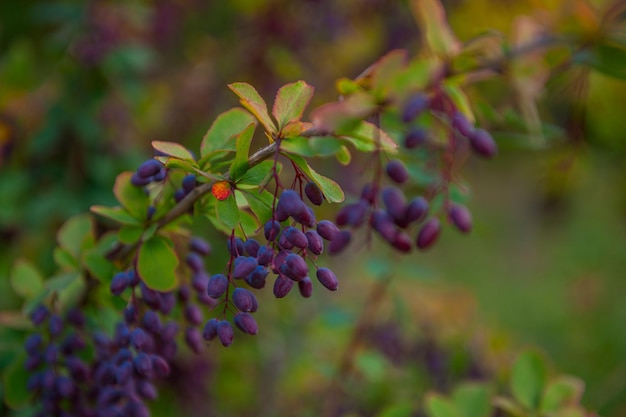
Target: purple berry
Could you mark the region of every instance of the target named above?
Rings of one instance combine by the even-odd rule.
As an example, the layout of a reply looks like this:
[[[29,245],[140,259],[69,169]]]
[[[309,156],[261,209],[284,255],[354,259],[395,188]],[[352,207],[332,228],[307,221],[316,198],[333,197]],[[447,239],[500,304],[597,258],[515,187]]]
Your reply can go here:
[[[209,279],[207,287],[207,292],[208,296],[214,299],[220,298],[226,291],[228,287],[229,283],[228,278],[222,274],[215,274]]]
[[[234,332],[231,323],[225,320],[223,320],[218,323],[217,328],[217,334],[223,346],[227,347],[231,345],[233,341],[234,336]]]
[[[142,178],[146,178],[151,177],[155,175],[160,171],[163,166],[160,162],[154,159],[150,159],[142,163],[139,167],[136,172],[138,176]]]
[[[265,266],[258,265],[255,269],[251,274],[246,277],[246,283],[252,287],[252,288],[259,289],[263,288],[265,285],[265,281],[268,274],[269,273]]]
[[[422,220],[426,215],[428,211],[429,207],[429,203],[424,197],[418,196],[412,200],[407,206],[404,215],[404,224],[408,225],[414,222],[418,222]]]
[[[249,256],[256,257],[258,256],[258,252],[261,246],[258,241],[252,238],[248,238],[244,243],[244,249],[245,251]]]
[[[419,249],[424,250],[431,246],[435,243],[439,236],[441,231],[441,227],[438,218],[433,217],[424,223],[419,232],[417,238],[416,244]]]
[[[401,184],[407,181],[409,177],[404,163],[399,160],[395,159],[388,162],[386,166],[386,172],[390,179],[399,184]]]
[[[190,240],[190,250],[195,253],[202,256],[208,256],[211,252],[211,246],[207,241],[199,237],[195,237]]]
[[[264,235],[267,240],[271,242],[275,240],[276,238],[280,233],[281,227],[279,222],[275,220],[269,220],[264,226]]]
[[[209,320],[208,320],[203,330],[203,337],[206,341],[210,341],[217,337],[217,330],[219,322],[217,319],[213,318]]]
[[[169,375],[170,371],[170,367],[167,361],[162,357],[158,355],[150,355],[151,360],[153,369],[156,371],[157,375],[161,377],[165,377]]]
[[[129,285],[128,275],[124,272],[120,272],[115,274],[111,282],[110,286],[110,290],[112,294],[117,296],[121,295],[124,291]]]
[[[294,217],[294,218],[302,212],[306,210],[306,206],[301,199],[297,192],[293,190],[286,190],[282,192],[280,197],[276,208],[277,212],[285,213],[288,216]],[[279,221],[287,220],[284,219]]]
[[[187,345],[194,353],[199,354],[202,350],[203,343],[202,342],[202,336],[197,328],[193,327],[188,327],[185,331],[185,341]]]
[[[475,152],[484,157],[489,158],[494,157],[497,153],[497,147],[496,143],[490,134],[486,131],[482,129],[475,129],[469,136],[470,144]]]
[[[311,229],[306,231],[305,235],[307,239],[308,243],[308,249],[316,255],[320,255],[323,251],[323,241],[321,237],[315,230]]]
[[[338,290],[338,281],[334,273],[330,269],[326,268],[319,268],[316,274],[318,279],[323,286],[332,291]]]
[[[308,244],[307,236],[300,230],[294,227],[287,227],[283,232],[284,238],[294,246],[301,249],[306,248]]]
[[[260,265],[265,266],[269,265],[272,261],[274,257],[274,251],[271,247],[267,246],[261,246],[258,251],[257,254],[257,263]]]
[[[470,233],[472,226],[472,217],[470,211],[465,206],[458,204],[454,204],[449,209],[449,218],[452,223],[457,227],[457,229],[464,233]]]
[[[393,241],[391,243],[394,248],[401,252],[407,253],[411,251],[412,242],[410,237],[404,232],[398,231],[394,237]]]
[[[254,294],[248,290],[241,288],[236,288],[233,292],[232,297],[232,301],[235,306],[239,310],[243,312],[248,312],[252,311],[256,303]]]
[[[302,297],[307,298],[311,297],[312,293],[313,287],[311,279],[308,276],[303,279],[304,280],[298,281],[298,285],[299,291]]]
[[[468,120],[462,112],[456,111],[451,119],[451,123],[454,129],[456,129],[462,136],[469,137],[474,131],[474,127],[472,123]]]
[[[31,320],[35,326],[37,326],[43,323],[48,317],[50,312],[49,311],[45,306],[41,305],[39,305],[31,312],[30,316]]]
[[[417,93],[410,98],[405,105],[402,114],[402,121],[405,123],[409,123],[419,116],[424,110],[426,110],[429,104],[429,100],[428,96],[424,93]]]
[[[189,305],[185,306],[184,313],[186,319],[189,324],[198,326],[203,320],[203,316],[201,311],[196,305],[192,304],[187,304]]]
[[[327,220],[321,220],[317,225],[317,233],[323,238],[329,241],[332,241],[336,235],[340,232],[339,228],[331,221]]]
[[[197,183],[195,174],[188,174],[183,178],[182,185],[182,189],[184,190],[185,194],[189,194],[195,187]]]
[[[249,275],[258,265],[256,258],[252,257],[247,257],[241,256],[236,258],[234,262],[234,268],[232,274],[233,278],[238,279],[242,279]]]
[[[378,192],[378,188],[371,183],[366,183],[363,187],[361,193],[361,199],[372,205],[375,203],[377,196]]]
[[[355,203],[349,204],[343,207],[338,213],[335,220],[337,225],[340,226],[348,225],[354,227],[360,227],[364,223],[369,205],[366,201],[362,200]]]
[[[293,286],[294,282],[293,280],[280,276],[278,276],[274,284],[273,292],[276,298],[282,298],[286,296],[289,292]]]
[[[306,185],[304,190],[307,197],[312,204],[319,206],[322,204],[324,197],[319,187],[313,182],[308,182]]]
[[[210,278],[205,272],[203,272],[192,275],[191,285],[197,293],[206,293],[208,287],[208,283]]]
[[[133,360],[133,366],[136,372],[140,375],[149,377],[152,372],[152,362],[148,354],[144,353],[145,352],[140,352]]]
[[[234,317],[234,324],[243,332],[252,335],[256,335],[258,331],[258,326],[255,320],[250,313],[243,312],[238,312]]]
[[[308,266],[305,260],[300,256],[296,254],[292,253],[285,258],[284,266],[286,266],[288,272],[287,276],[295,281],[299,281],[308,275]]]
[[[427,133],[424,129],[418,128],[414,128],[409,131],[404,138],[404,146],[408,149],[412,149],[417,147],[425,143],[428,138]]]
[[[404,220],[406,208],[406,199],[402,191],[395,187],[389,187],[385,188],[382,192],[382,199],[385,206],[389,215],[393,219],[396,224],[400,223],[401,224]]]
[[[351,235],[350,231],[345,230],[339,232],[335,237],[328,247],[328,252],[331,256],[339,253],[347,247],[351,240]]]

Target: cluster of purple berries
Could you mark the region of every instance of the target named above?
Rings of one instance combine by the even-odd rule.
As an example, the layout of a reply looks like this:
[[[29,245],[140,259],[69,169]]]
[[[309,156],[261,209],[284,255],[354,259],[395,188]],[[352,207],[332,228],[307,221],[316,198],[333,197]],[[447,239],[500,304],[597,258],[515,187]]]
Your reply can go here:
[[[131,177],[131,183],[136,186],[145,186],[153,182],[161,182],[165,180],[167,175],[167,171],[163,164],[154,159],[149,159],[142,163]]]

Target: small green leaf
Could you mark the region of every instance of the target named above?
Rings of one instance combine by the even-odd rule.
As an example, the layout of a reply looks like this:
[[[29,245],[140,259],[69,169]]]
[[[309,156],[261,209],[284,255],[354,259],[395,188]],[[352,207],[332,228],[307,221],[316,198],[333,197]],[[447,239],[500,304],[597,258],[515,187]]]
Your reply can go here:
[[[489,387],[483,384],[471,383],[466,383],[457,387],[454,391],[452,397],[457,409],[461,412],[464,417],[487,417],[491,415],[492,407],[490,401],[490,391]]]
[[[110,219],[122,224],[133,225],[140,225],[141,223],[139,220],[131,216],[124,208],[120,207],[114,207],[114,208],[103,206],[91,206],[90,210],[94,213]]]
[[[475,117],[473,112],[468,98],[463,91],[459,86],[449,82],[443,82],[443,88],[444,90],[460,112],[464,114],[467,119],[473,123],[475,122]]]
[[[176,283],[176,278],[175,271],[179,262],[178,258],[171,245],[171,240],[162,236],[156,235],[141,244],[139,251],[137,263],[137,270],[140,276],[149,288],[159,291],[169,291],[175,287]]]
[[[407,63],[407,50],[394,50],[389,52],[382,57],[374,64],[375,66],[374,72],[372,76],[372,86],[374,90],[378,90],[380,93],[384,93],[390,83],[391,79],[403,70]]]
[[[240,103],[255,116],[264,127],[267,132],[276,133],[277,130],[274,122],[269,115],[266,103],[258,93],[254,87],[247,83],[239,82],[227,85],[240,99]]]
[[[77,259],[66,250],[58,246],[53,249],[53,257],[58,267],[64,269],[69,270],[73,270],[81,268]]]
[[[4,395],[4,401],[11,409],[18,409],[26,405],[31,395],[27,389],[27,383],[30,376],[29,372],[26,370],[25,365],[26,354],[21,352],[12,360],[4,371],[3,375]]]
[[[314,93],[314,88],[310,85],[303,81],[296,82],[287,84],[281,87],[278,91],[273,105],[272,114],[277,121],[279,130],[283,128],[290,122],[300,120],[306,107],[309,103]]]
[[[461,45],[455,36],[448,23],[444,7],[439,0],[412,0],[410,4],[414,15],[420,28],[424,31],[427,45],[429,50],[436,55],[450,57],[454,56],[460,51]]]
[[[272,175],[272,169],[274,162],[270,160],[266,160],[253,167],[245,172],[237,181],[238,184],[258,185],[263,184],[270,175]]]
[[[236,154],[230,169],[230,173],[231,179],[235,181],[248,170],[248,157],[250,145],[255,130],[256,124],[252,123],[237,136],[236,143]]]
[[[339,163],[343,165],[347,165],[350,163],[351,159],[351,154],[349,150],[345,145],[341,145],[340,150],[336,153],[336,157]]]
[[[246,110],[239,108],[233,108],[219,115],[215,120],[205,135],[202,141],[200,150],[202,158],[213,152],[220,151],[235,150],[235,142],[231,139],[238,135],[252,123],[256,123],[255,118]]]
[[[431,393],[426,396],[426,412],[429,417],[463,417],[461,415],[452,401],[438,394]]]
[[[89,272],[95,277],[101,281],[105,281],[113,275],[114,271],[114,267],[112,263],[106,259],[106,257],[96,249],[92,249],[85,252],[83,256],[83,263]]]
[[[376,149],[379,143],[380,148],[393,153],[397,151],[398,146],[386,132],[369,122],[362,121],[350,131],[343,133],[341,137],[347,140],[354,145],[357,150],[364,152],[370,152]]]
[[[243,238],[247,236],[252,236],[256,234],[260,226],[259,222],[256,217],[247,211],[240,211],[240,227],[235,229],[236,235]]]
[[[389,363],[383,355],[375,351],[364,351],[357,354],[354,360],[355,366],[358,371],[364,375],[367,380],[372,381],[380,380],[385,377],[386,374],[389,369]]]
[[[66,221],[61,227],[57,233],[57,241],[60,247],[64,249],[69,253],[76,258],[78,258],[84,243],[92,234],[92,226],[91,217],[87,214],[82,214],[73,217]]]
[[[256,215],[260,223],[263,224],[269,220],[272,216],[273,194],[265,190],[264,189],[260,195],[257,191],[246,192],[242,192],[248,203],[252,212]]]
[[[587,54],[578,56],[578,61],[590,66],[595,70],[608,76],[621,79],[626,79],[626,48],[616,46],[616,45],[605,43],[597,45]]]
[[[118,233],[118,237],[120,242],[126,244],[133,244],[139,241],[144,231],[143,227],[137,226],[123,226]]]
[[[11,271],[10,279],[11,285],[16,294],[25,299],[31,299],[40,293],[43,289],[43,277],[39,270],[27,260],[23,259],[18,259],[15,263]]]
[[[59,304],[63,310],[67,310],[71,306],[76,305],[78,301],[82,298],[86,289],[86,285],[84,277],[80,274],[76,274],[76,278],[72,280],[63,288],[58,290],[58,297],[57,299]]]
[[[152,141],[152,147],[156,150],[172,157],[183,160],[189,161],[193,161],[194,157],[192,153],[184,147],[178,143],[174,142],[158,141]]]
[[[221,201],[217,200],[215,204],[216,210],[216,215],[218,220],[223,224],[226,229],[232,229],[236,228],[239,223],[239,209],[237,206],[236,201],[232,194],[226,199]]]
[[[412,404],[408,403],[398,403],[385,407],[381,412],[377,414],[377,417],[409,417],[415,414],[415,408]]]
[[[519,355],[514,365],[511,378],[511,390],[514,397],[525,407],[530,410],[537,410],[539,405],[546,380],[547,373],[545,364],[540,355],[532,351],[527,351]]]
[[[141,187],[133,186],[130,180],[133,174],[132,172],[123,172],[117,176],[113,190],[116,197],[123,207],[135,218],[142,220],[146,217],[149,204],[149,199]]]
[[[56,292],[60,291],[68,287],[69,285],[80,277],[80,273],[76,271],[71,271],[69,272],[61,273],[57,274],[45,281],[45,288],[51,291]]]
[[[359,84],[358,82],[344,77],[336,81],[336,88],[340,95],[346,96],[358,92],[362,92],[363,88]]]
[[[289,159],[297,165],[311,181],[315,182],[321,190],[326,198],[328,202],[342,202],[344,199],[344,194],[342,189],[335,181],[323,176],[310,167],[305,159],[297,155],[288,155]]]
[[[577,378],[570,376],[563,375],[554,380],[549,382],[547,386],[542,400],[540,409],[542,412],[549,413],[555,412],[564,406],[577,404],[582,396],[584,389],[584,382]]]

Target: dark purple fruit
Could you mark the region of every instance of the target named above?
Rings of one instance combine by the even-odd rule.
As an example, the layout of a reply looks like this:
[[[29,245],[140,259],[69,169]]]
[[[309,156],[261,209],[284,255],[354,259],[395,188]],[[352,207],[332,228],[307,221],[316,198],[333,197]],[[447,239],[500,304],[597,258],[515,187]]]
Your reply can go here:
[[[394,248],[401,252],[406,253],[410,252],[412,244],[411,239],[405,232],[399,231],[398,232],[391,243]]]
[[[257,252],[257,263],[260,265],[265,266],[269,265],[272,261],[274,256],[274,251],[271,247],[267,246],[261,246]]]
[[[313,182],[308,182],[306,185],[304,190],[307,197],[312,204],[319,206],[322,204],[324,197],[319,187]]]
[[[256,298],[252,292],[243,288],[236,288],[232,295],[232,301],[235,306],[239,310],[243,312],[249,312],[253,310],[256,304]]]
[[[426,130],[419,128],[413,128],[408,132],[404,138],[404,146],[408,149],[412,149],[422,145],[426,142],[428,138]]]
[[[200,273],[204,272],[204,262],[200,255],[194,251],[188,254],[185,260],[188,267],[195,273]]]
[[[319,268],[316,275],[321,284],[328,289],[332,291],[337,290],[338,286],[338,281],[334,273],[330,269],[326,268]]]
[[[307,298],[311,297],[312,293],[313,287],[311,279],[308,276],[303,279],[304,280],[298,281],[298,285],[299,291],[302,297]]]
[[[399,184],[401,184],[407,181],[409,177],[408,173],[404,164],[404,163],[399,160],[394,159],[388,162],[386,166],[386,172],[390,179]]]
[[[133,366],[135,370],[139,375],[144,376],[150,376],[152,371],[152,362],[148,354],[144,353],[145,352],[140,352],[133,360]]]
[[[170,368],[168,363],[162,356],[152,354],[150,356],[152,363],[153,368],[156,372],[158,376],[163,377],[168,376],[170,372]]]
[[[275,220],[269,220],[264,226],[264,234],[265,238],[269,241],[274,241],[279,234],[280,234],[281,226],[279,222]]]
[[[424,110],[426,110],[429,104],[429,100],[428,96],[424,93],[417,93],[410,98],[406,103],[402,113],[402,121],[405,123],[409,123],[419,116]]]
[[[419,232],[417,238],[416,244],[419,249],[424,250],[430,247],[435,243],[439,236],[441,231],[440,223],[438,218],[433,217],[424,223]]]
[[[347,247],[351,240],[351,232],[346,230],[342,230],[344,231],[340,231],[330,243],[328,247],[328,252],[331,256],[339,253],[343,251]]]
[[[402,191],[396,187],[390,186],[384,188],[382,192],[382,199],[385,206],[389,215],[393,219],[396,224],[401,224],[404,220],[406,208],[406,199]]]
[[[452,223],[457,227],[457,229],[464,233],[469,233],[472,228],[472,219],[471,212],[465,206],[458,204],[454,204],[449,209],[449,218]]]
[[[308,244],[307,236],[300,230],[294,227],[290,226],[283,231],[283,234],[286,240],[294,246],[301,249],[306,248]],[[284,248],[287,249],[289,248]]]
[[[372,205],[375,203],[377,195],[378,189],[371,183],[366,183],[363,187],[361,193],[361,199]]]
[[[255,320],[250,313],[243,312],[238,312],[234,317],[234,324],[243,332],[252,335],[256,335],[258,331],[258,326]]]
[[[273,288],[273,292],[276,298],[282,298],[286,296],[294,285],[294,281],[288,278],[279,275],[276,279]]]
[[[142,163],[138,168],[136,172],[138,176],[142,178],[146,178],[151,177],[155,175],[160,171],[163,166],[158,160],[151,159]]]
[[[223,346],[227,347],[231,345],[233,341],[234,337],[234,333],[231,323],[225,320],[223,320],[218,323],[217,328],[217,334]]]
[[[188,174],[183,178],[182,183],[182,188],[186,194],[190,193],[195,187],[197,183],[195,174]]]
[[[468,120],[462,112],[456,111],[452,117],[451,122],[453,128],[457,130],[462,136],[469,137],[474,131],[474,127],[472,123]]]
[[[190,250],[195,253],[202,256],[208,256],[211,252],[211,247],[209,243],[203,239],[198,237],[195,237],[190,240]]]
[[[188,323],[196,326],[200,324],[203,320],[203,316],[201,310],[196,305],[192,304],[186,304],[184,311],[184,315]]]
[[[260,246],[259,242],[252,238],[248,238],[244,243],[244,249],[248,255],[253,257],[257,257]]]
[[[361,226],[364,222],[366,218],[367,212],[369,205],[365,200],[361,200],[355,203],[349,204],[343,207],[338,213],[335,220],[337,225],[342,226],[348,225],[356,228]]]
[[[188,327],[185,331],[185,341],[187,345],[194,353],[199,354],[202,350],[203,343],[202,342],[202,335],[196,327]]]
[[[397,228],[392,219],[386,211],[380,210],[376,210],[371,217],[370,223],[374,230],[379,233],[382,237],[390,243],[392,243],[397,233]]]
[[[226,291],[228,287],[229,283],[228,278],[222,274],[215,274],[209,279],[207,287],[207,292],[208,296],[214,299],[220,298]]]
[[[279,198],[278,203],[276,209],[277,215],[280,211],[281,215],[281,218],[286,214],[288,216],[294,217],[299,214],[303,211],[306,211],[306,206],[301,199],[299,195],[296,191],[292,190],[284,190]],[[280,221],[286,220],[286,218],[283,219],[277,219]]]
[[[321,220],[317,225],[317,233],[323,238],[329,241],[332,241],[336,235],[340,232],[339,228],[331,221],[327,220]]]
[[[246,283],[253,288],[258,289],[264,288],[266,278],[269,273],[265,266],[258,265],[251,274],[246,277]]]
[[[423,220],[427,213],[429,208],[429,203],[424,197],[418,196],[412,200],[407,206],[404,215],[404,222],[406,225]]]
[[[38,305],[30,314],[30,318],[34,325],[37,326],[44,322],[48,317],[50,312],[49,311],[45,306],[41,305]]]
[[[315,230],[311,229],[306,231],[305,235],[307,239],[308,243],[308,249],[316,255],[320,255],[323,251],[323,241],[320,235],[319,235]]]
[[[252,257],[247,257],[241,256],[236,258],[234,262],[234,267],[232,275],[234,279],[242,279],[249,275],[258,265],[256,258]]]
[[[472,148],[476,153],[487,158],[491,158],[497,154],[497,144],[489,133],[483,129],[475,129],[469,136],[469,141]]]
[[[206,341],[210,341],[217,337],[217,330],[219,322],[217,319],[213,318],[209,320],[208,320],[203,330],[203,337]]]
[[[294,253],[290,253],[285,259],[284,265],[286,268],[286,275],[295,281],[299,281],[308,275],[308,266],[305,260],[300,256]],[[281,268],[281,273],[283,270]]]

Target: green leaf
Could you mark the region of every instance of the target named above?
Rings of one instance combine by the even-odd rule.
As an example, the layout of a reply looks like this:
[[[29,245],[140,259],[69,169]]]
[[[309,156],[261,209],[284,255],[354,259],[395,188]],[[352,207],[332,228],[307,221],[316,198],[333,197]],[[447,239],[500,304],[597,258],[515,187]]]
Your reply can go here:
[[[589,65],[595,70],[608,76],[626,80],[626,49],[624,48],[606,43],[602,43],[594,47],[590,53],[576,57],[579,62]]]
[[[428,48],[433,53],[437,55],[450,57],[454,56],[460,51],[461,45],[455,36],[447,21],[445,10],[439,0],[411,0],[410,4],[419,27],[423,30]]]
[[[68,287],[69,285],[80,277],[80,273],[76,271],[71,271],[69,272],[61,273],[57,274],[45,281],[45,288],[51,291],[56,292],[60,291]]]
[[[390,81],[394,76],[402,71],[406,65],[407,61],[407,50],[394,50],[389,52],[382,57],[374,64],[375,68],[372,77],[372,87],[380,93],[385,93],[388,88]]]
[[[251,210],[256,216],[260,223],[263,224],[269,220],[272,216],[273,194],[265,190],[264,189],[260,195],[258,192],[252,192],[242,191],[242,193],[246,199],[249,205]]]
[[[156,150],[175,158],[188,161],[193,161],[194,157],[192,153],[184,147],[178,143],[173,142],[159,141],[152,141],[152,147]]]
[[[532,351],[527,351],[518,356],[513,368],[511,382],[511,388],[514,398],[529,410],[537,410],[539,405],[546,380],[547,373],[545,364],[540,355]]]
[[[277,130],[274,122],[268,113],[267,106],[265,102],[253,86],[247,83],[239,82],[230,84],[228,86],[240,99],[240,103],[255,116],[264,127],[267,132],[276,133]]]
[[[17,357],[13,359],[3,373],[4,397],[5,402],[11,409],[18,409],[26,405],[31,395],[27,389],[27,383],[30,376],[29,372],[25,369],[25,362],[26,356],[24,352],[20,352]]]
[[[67,310],[70,306],[75,306],[78,302],[83,296],[86,289],[86,285],[84,277],[80,274],[77,273],[75,279],[71,280],[66,286],[58,291],[58,297],[57,299],[59,304],[63,310]]]
[[[397,73],[389,82],[390,94],[396,97],[399,102],[402,102],[408,95],[412,94],[416,91],[423,91],[429,86],[441,71],[442,64],[440,59],[436,57],[420,57],[411,62],[404,70]]]
[[[465,115],[467,119],[473,123],[475,123],[475,117],[470,104],[468,98],[463,91],[459,86],[449,82],[443,82],[443,88],[446,93],[456,106],[459,111]]]
[[[171,240],[162,236],[156,235],[142,243],[139,249],[137,264],[137,270],[140,276],[149,288],[159,291],[170,291],[176,286],[176,278],[175,271],[178,265],[179,261],[177,256],[171,245]]]
[[[408,403],[398,403],[385,407],[381,412],[377,414],[377,417],[409,417],[414,415],[415,408],[412,404]]]
[[[288,158],[298,166],[310,180],[316,183],[326,198],[330,202],[342,202],[344,199],[344,194],[342,189],[335,181],[323,176],[310,167],[305,159],[297,155],[288,155]]]
[[[256,234],[260,227],[259,222],[256,217],[247,211],[240,211],[240,227],[235,229],[237,236],[244,238],[247,236],[252,236]]]
[[[115,269],[112,263],[106,259],[104,255],[100,253],[95,248],[84,253],[83,259],[83,263],[89,272],[95,277],[101,281],[105,281],[110,278],[113,274]]]
[[[270,160],[266,160],[253,167],[245,172],[237,181],[238,184],[259,185],[265,183],[266,179],[272,174],[272,169],[274,161]]]
[[[23,259],[18,259],[14,264],[10,276],[10,282],[15,293],[25,299],[31,299],[40,293],[43,289],[43,277],[39,270],[27,260]]]
[[[239,208],[237,207],[236,200],[232,194],[226,199],[221,201],[217,200],[215,204],[216,210],[216,214],[217,218],[224,226],[226,228],[230,230],[236,228],[239,223]]]
[[[236,180],[247,171],[248,166],[248,157],[250,145],[255,130],[256,124],[252,123],[237,136],[236,143],[236,154],[230,168],[230,173],[231,179]]]
[[[62,248],[58,246],[53,249],[53,257],[58,267],[63,269],[72,270],[79,269],[80,267],[77,259],[67,251]]]
[[[81,214],[71,218],[64,223],[57,233],[57,241],[60,247],[66,250],[70,254],[76,258],[78,258],[86,239],[92,236],[92,226],[91,217],[87,214]]]
[[[123,172],[117,176],[113,190],[116,197],[123,207],[135,218],[142,220],[146,218],[149,203],[149,199],[142,188],[135,186],[129,181],[133,174],[132,172]]]
[[[300,120],[306,107],[309,103],[314,93],[314,88],[304,81],[299,81],[287,84],[281,87],[278,91],[273,105],[272,114],[277,121],[279,130],[283,128],[290,122]]]
[[[471,383],[467,383],[459,386],[454,390],[452,397],[457,409],[461,412],[464,417],[487,417],[491,415],[492,408],[490,400],[490,388],[483,384]]]
[[[549,413],[555,412],[564,406],[577,404],[582,396],[584,389],[584,382],[578,378],[563,375],[552,381],[547,386],[543,396],[540,409],[542,412]]]
[[[228,150],[235,151],[235,142],[231,139],[238,135],[252,123],[256,123],[256,119],[246,110],[239,108],[233,108],[219,115],[215,120],[205,135],[202,141],[200,151],[203,158],[212,152]]]
[[[347,165],[350,163],[351,159],[351,154],[349,150],[345,145],[341,145],[340,150],[336,153],[336,157],[339,163],[343,165]]]
[[[389,364],[386,358],[378,352],[374,351],[364,351],[357,354],[354,361],[356,369],[365,376],[366,380],[373,381],[380,380],[384,378],[389,369]]]
[[[429,417],[462,417],[461,415],[452,401],[438,394],[431,394],[426,395],[426,412]]]
[[[349,96],[342,101],[333,102],[325,104],[315,109],[311,114],[311,119],[315,127],[324,131],[331,132],[341,135],[351,131],[360,123],[363,118],[371,114],[376,110],[377,106],[375,98],[370,94],[363,92],[358,92]]]
[[[364,152],[370,152],[376,149],[378,143],[384,151],[396,153],[398,146],[386,132],[369,122],[362,121],[350,131],[343,133],[341,137],[347,140],[354,145],[357,150]]]
[[[138,242],[142,235],[144,231],[143,227],[137,226],[123,226],[118,233],[118,237],[120,242],[126,244],[132,244]]]
[[[525,417],[526,413],[522,407],[509,398],[500,396],[493,399],[493,405],[498,408],[504,411],[509,415],[515,417]]]
[[[124,208],[120,207],[114,207],[114,208],[103,206],[91,206],[90,210],[94,213],[107,218],[115,221],[122,224],[133,225],[140,225],[141,223],[139,220],[131,216]]]

